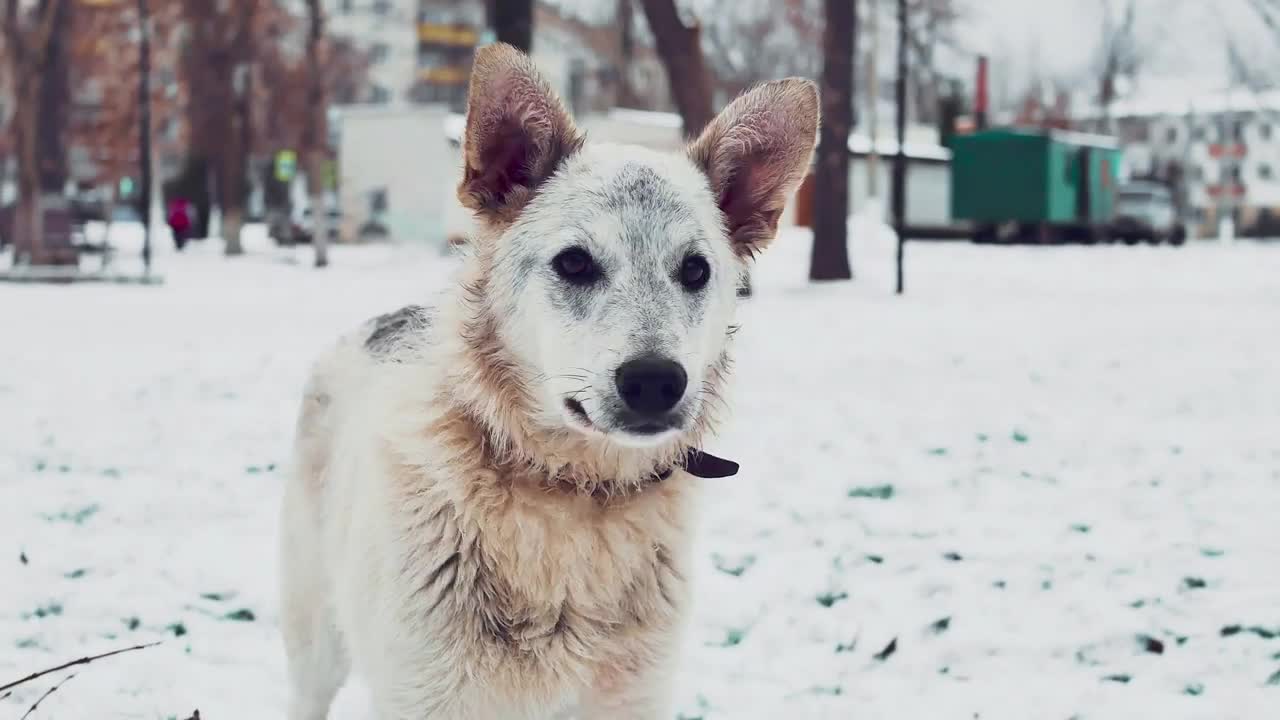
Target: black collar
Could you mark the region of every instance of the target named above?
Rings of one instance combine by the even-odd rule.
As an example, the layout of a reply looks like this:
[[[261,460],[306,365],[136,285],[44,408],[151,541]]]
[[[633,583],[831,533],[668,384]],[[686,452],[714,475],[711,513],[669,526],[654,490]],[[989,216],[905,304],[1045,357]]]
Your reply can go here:
[[[707,479],[722,478],[736,475],[739,469],[739,464],[730,460],[724,459],[698,449],[692,448],[686,452],[685,458],[674,466],[658,473],[657,477],[659,481],[666,480],[677,467],[696,477]]]

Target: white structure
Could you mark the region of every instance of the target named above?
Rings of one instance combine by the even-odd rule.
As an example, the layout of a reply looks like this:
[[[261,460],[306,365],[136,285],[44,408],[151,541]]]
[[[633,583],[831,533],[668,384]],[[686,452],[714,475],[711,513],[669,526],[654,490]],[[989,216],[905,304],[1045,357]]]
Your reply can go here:
[[[1159,98],[1155,100],[1121,102],[1112,107],[1113,128],[1123,144],[1127,169],[1131,175],[1181,181],[1186,205],[1204,232],[1216,232],[1219,217],[1230,216],[1238,230],[1248,232],[1260,223],[1280,223],[1280,92],[1254,92],[1239,90],[1182,99]],[[1096,127],[1102,123],[1092,119],[1088,124]]]
[[[389,237],[398,242],[419,243],[444,247],[448,229],[461,209],[454,196],[460,169],[460,156],[457,148],[447,141],[445,131],[449,110],[445,105],[400,105],[383,107],[373,106],[344,108],[339,115],[341,126],[338,164],[340,175],[339,205],[342,213],[340,236],[344,242]]]

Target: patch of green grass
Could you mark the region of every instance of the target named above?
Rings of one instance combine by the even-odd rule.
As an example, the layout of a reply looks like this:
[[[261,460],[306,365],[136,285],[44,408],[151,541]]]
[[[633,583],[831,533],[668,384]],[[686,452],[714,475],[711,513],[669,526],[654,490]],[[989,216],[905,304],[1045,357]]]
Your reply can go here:
[[[255,621],[256,617],[252,610],[246,608],[242,608],[226,614],[223,617],[228,620],[243,622],[251,622]]]
[[[55,601],[43,606],[37,607],[33,612],[23,614],[23,619],[28,619],[33,618],[42,619],[48,617],[54,617],[62,615],[64,609],[61,604]]]
[[[877,564],[884,564],[884,558],[882,555],[874,554],[868,554],[864,556],[866,560],[872,563]]]
[[[857,639],[855,638],[847,643],[838,643],[835,649],[836,654],[851,653],[856,649],[857,643]]]
[[[1207,583],[1203,578],[1189,576],[1184,578],[1182,584],[1183,588],[1187,590],[1195,590],[1207,587]]]
[[[1183,690],[1183,694],[1191,696],[1199,696],[1203,694],[1204,690],[1204,685],[1201,683],[1188,683]]]
[[[934,456],[946,456],[948,453],[948,449],[944,447],[936,447],[928,450],[928,454]]]
[[[1100,678],[1105,682],[1112,682],[1122,684],[1127,684],[1132,680],[1132,676],[1126,673],[1119,673],[1115,674],[1107,675]]]
[[[127,629],[131,631],[136,631],[141,625],[141,619],[135,616],[133,616],[123,620],[124,623]]]
[[[1205,547],[1200,550],[1201,556],[1213,558],[1224,556],[1225,551],[1221,549]]]
[[[65,578],[73,580],[80,579],[87,575],[88,570],[83,568],[79,568],[63,574]]]
[[[27,555],[26,555],[24,551],[20,551],[19,558],[20,564],[24,565],[24,566],[29,564],[29,559]]]
[[[734,560],[728,559],[718,554],[713,554],[712,559],[714,567],[719,571],[734,577],[739,577],[754,565],[756,561],[755,555],[746,555]]]
[[[865,486],[852,488],[847,495],[852,498],[864,498],[871,499],[888,500],[893,498],[895,494],[895,487],[891,484],[885,484],[881,485]]]
[[[53,522],[70,522],[76,525],[82,525],[89,519],[99,512],[101,508],[99,504],[94,503],[75,510],[65,510],[56,514],[44,514],[43,516],[46,521]]]
[[[818,595],[816,599],[819,604],[825,608],[830,608],[838,602],[849,597],[847,592],[839,591],[841,592],[828,592]]]
[[[174,637],[181,637],[187,634],[187,629],[184,624],[181,621],[169,624],[166,629],[173,633]]]
[[[1091,530],[1091,526],[1087,524],[1083,523],[1074,523],[1070,525],[1070,529],[1074,532],[1081,534],[1088,534]]]
[[[738,645],[744,640],[748,630],[744,628],[730,628],[726,631],[724,639],[718,642],[709,643],[710,645],[718,647],[733,647]]]
[[[16,643],[16,647],[19,649],[32,649],[38,647],[39,643],[38,639],[34,637],[20,639]]]
[[[1028,434],[1021,430],[1015,429],[1011,434],[1011,438],[1015,443],[1024,444],[1028,442],[1029,438]]]
[[[227,601],[235,597],[236,593],[232,592],[209,592],[205,593],[201,593],[200,597],[204,599],[216,602],[220,602]]]
[[[984,433],[976,433],[976,440],[981,443],[985,443],[990,439],[988,434]]]
[[[929,625],[929,631],[936,635],[941,635],[949,629],[952,619],[950,616],[946,616],[935,621]]]

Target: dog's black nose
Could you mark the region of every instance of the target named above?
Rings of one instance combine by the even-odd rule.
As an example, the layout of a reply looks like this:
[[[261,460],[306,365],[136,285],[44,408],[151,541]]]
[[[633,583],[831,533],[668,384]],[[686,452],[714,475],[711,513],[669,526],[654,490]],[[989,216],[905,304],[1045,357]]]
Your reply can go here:
[[[637,414],[650,417],[662,415],[675,407],[684,395],[688,378],[684,369],[678,362],[655,355],[645,355],[627,361],[618,368],[615,379],[617,389],[627,408]]]

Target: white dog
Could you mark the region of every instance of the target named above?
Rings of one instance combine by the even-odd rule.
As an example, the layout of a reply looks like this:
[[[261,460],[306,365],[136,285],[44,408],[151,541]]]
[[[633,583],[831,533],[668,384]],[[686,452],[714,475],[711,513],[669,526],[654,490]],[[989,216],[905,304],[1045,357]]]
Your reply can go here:
[[[696,476],[730,475],[736,466],[693,449],[708,430],[727,369],[737,282],[749,259],[775,236],[779,215],[810,164],[819,115],[816,87],[800,78],[764,84],[731,103],[682,154],[663,154],[633,146],[588,144],[527,58],[509,46],[491,45],[477,52],[472,78],[459,197],[479,219],[458,284],[435,309],[411,307],[367,323],[319,361],[309,383],[298,423],[295,464],[283,508],[282,607],[294,720],[321,720],[353,664],[368,681],[379,719],[541,719],[572,711],[582,719],[671,718],[670,687],[689,599],[686,582]]]

